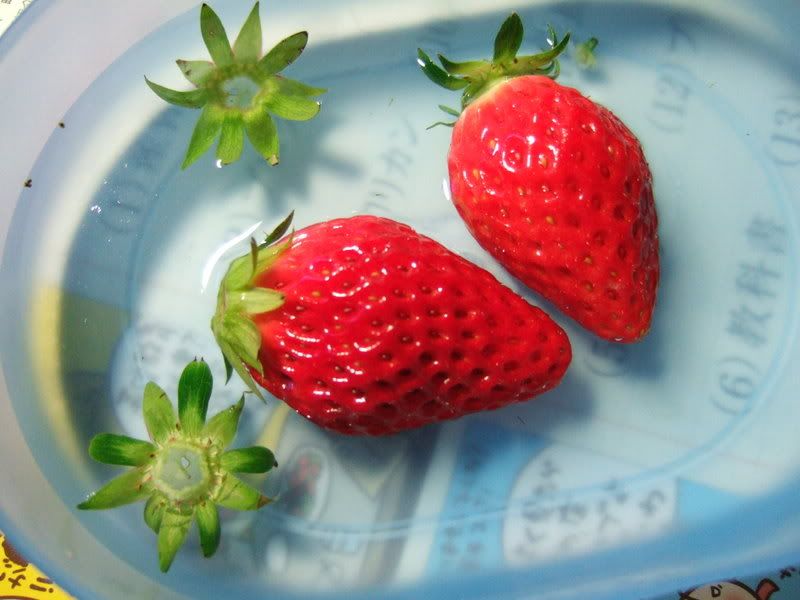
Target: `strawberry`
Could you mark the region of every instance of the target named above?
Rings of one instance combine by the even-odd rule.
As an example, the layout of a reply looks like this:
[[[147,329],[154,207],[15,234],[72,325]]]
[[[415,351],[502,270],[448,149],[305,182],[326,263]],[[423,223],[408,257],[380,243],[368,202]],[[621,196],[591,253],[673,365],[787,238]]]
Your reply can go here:
[[[528,399],[558,385],[571,360],[571,349],[566,333],[539,308],[533,307],[487,272],[403,224],[373,216],[358,216],[319,223],[305,228],[274,244],[288,229],[288,218],[266,241],[232,263],[221,284],[212,329],[226,359],[229,375],[234,368],[257,394],[256,382],[317,425],[346,434],[384,435]]]
[[[441,107],[457,117],[452,134],[448,163],[452,201],[475,239],[514,275],[597,336],[616,342],[633,342],[642,338],[650,328],[659,278],[659,252],[656,211],[649,167],[638,139],[610,110],[554,80],[558,73],[558,55],[567,47],[569,33],[560,41],[550,27],[550,49],[537,55],[517,56],[524,30],[517,14],[510,15],[497,34],[493,61],[455,63],[439,55],[443,70],[419,49],[419,63],[430,80],[449,89],[463,89],[461,112]]]

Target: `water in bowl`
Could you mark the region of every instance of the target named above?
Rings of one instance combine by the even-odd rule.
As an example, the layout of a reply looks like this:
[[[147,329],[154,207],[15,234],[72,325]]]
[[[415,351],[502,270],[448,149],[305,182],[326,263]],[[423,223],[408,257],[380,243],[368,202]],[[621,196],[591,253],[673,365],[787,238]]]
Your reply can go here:
[[[225,514],[222,545],[215,559],[205,562],[195,544],[186,545],[168,576],[157,575],[153,535],[141,524],[140,505],[98,514],[75,514],[108,548],[138,569],[193,597],[341,590],[399,583],[439,597],[463,578],[517,571],[526,573],[535,589],[553,589],[543,565],[584,564],[611,547],[628,550],[747,511],[748,502],[766,497],[792,480],[798,447],[789,415],[798,416],[787,387],[786,363],[796,344],[797,240],[795,197],[800,159],[800,71],[789,46],[743,22],[736,10],[713,18],[692,10],[574,3],[518,9],[529,30],[523,53],[543,40],[545,23],[601,39],[598,70],[582,71],[567,57],[561,79],[614,110],[640,137],[653,170],[660,223],[663,277],[653,330],[644,342],[630,347],[601,342],[556,313],[574,343],[574,363],[560,388],[532,402],[384,439],[350,438],[322,432],[274,400],[248,403],[238,444],[262,443],[274,449],[281,466],[259,485],[279,500],[256,514]],[[425,130],[438,116],[435,105],[457,101],[425,80],[414,62],[417,45],[463,60],[488,54],[493,33],[506,14],[499,12],[313,45],[287,75],[328,89],[319,118],[303,124],[280,122],[282,162],[273,169],[248,148],[239,163],[220,169],[209,154],[185,172],[179,167],[197,112],[165,106],[144,86],[141,76],[178,86],[172,58],[201,58],[195,10],[146,38],[97,79],[64,118],[35,166],[14,220],[10,240],[33,327],[30,344],[44,365],[59,364],[61,380],[33,383],[37,371],[8,368],[14,405],[41,467],[69,506],[117,471],[92,464],[84,452],[91,435],[105,430],[145,436],[140,407],[143,384],[154,379],[174,397],[178,374],[191,357],[202,356],[211,364],[217,383],[212,412],[234,402],[244,388],[236,379],[224,387],[223,364],[208,327],[218,283],[229,260],[246,251],[246,239],[260,235],[295,208],[297,226],[355,213],[372,213],[404,221],[486,268],[537,305],[547,305],[509,276],[471,239],[445,194],[449,129]],[[16,364],[10,347],[3,347],[5,366]]]

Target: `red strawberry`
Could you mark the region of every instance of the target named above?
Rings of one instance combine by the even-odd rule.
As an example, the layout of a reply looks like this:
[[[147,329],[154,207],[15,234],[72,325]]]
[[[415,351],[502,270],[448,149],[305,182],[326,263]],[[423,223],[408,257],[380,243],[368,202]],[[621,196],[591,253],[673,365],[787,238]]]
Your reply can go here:
[[[516,56],[523,34],[520,18],[512,13],[496,37],[494,61],[454,63],[440,56],[444,70],[435,65],[421,49],[419,64],[433,81],[449,89],[464,89],[460,116],[454,124],[448,162],[452,200],[471,233],[506,269],[588,329],[605,339],[631,343],[643,337],[650,328],[659,277],[657,218],[650,171],[640,144],[632,132],[610,111],[570,88],[553,81],[558,72],[557,56],[567,47],[569,35],[559,42],[550,28],[551,49],[538,55]]]
[[[567,334],[541,310],[527,303],[485,271],[403,224],[383,218],[359,216],[311,225],[278,243],[271,243],[289,228],[285,222],[265,243],[233,262],[221,285],[218,307],[211,327],[228,363],[257,392],[253,379],[315,424],[347,434],[388,434],[477,411],[494,409],[535,396],[558,385],[572,357]]]

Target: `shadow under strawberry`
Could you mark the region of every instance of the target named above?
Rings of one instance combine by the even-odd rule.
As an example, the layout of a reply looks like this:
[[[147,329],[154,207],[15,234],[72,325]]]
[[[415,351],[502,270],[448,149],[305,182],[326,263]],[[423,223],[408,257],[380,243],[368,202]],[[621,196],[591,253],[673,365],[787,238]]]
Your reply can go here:
[[[480,448],[482,478],[496,479],[492,471],[496,465],[505,463],[509,455],[523,455],[549,445],[548,433],[558,426],[592,421],[593,401],[589,387],[578,377],[567,374],[557,389],[533,400],[494,411],[473,414],[453,422],[439,423],[381,438],[347,436],[317,428],[298,415],[292,413],[290,427],[307,427],[309,436],[303,438],[311,445],[298,449],[282,466],[281,492],[269,515],[258,515],[253,524],[253,553],[262,561],[275,532],[280,530],[292,559],[301,562],[319,559],[334,545],[341,551],[348,547],[354,552],[365,543],[369,544],[367,561],[360,575],[363,583],[379,583],[392,573],[410,530],[438,527],[434,507],[423,506],[421,512],[431,516],[419,522],[414,519],[420,512],[420,494],[432,477],[441,476],[446,482],[454,475],[448,471],[438,473],[441,463],[433,461],[435,448],[439,456],[454,452],[458,458],[469,448]],[[505,509],[508,500],[506,484],[498,484],[496,489],[481,489],[480,496],[484,503],[477,510],[487,513]],[[360,498],[354,505],[365,507],[363,514],[344,514],[341,504],[344,492]],[[325,460],[319,461],[320,449],[325,453]]]
[[[148,187],[147,193],[158,202],[158,219],[175,219],[177,223],[187,210],[187,199],[191,199],[191,210],[198,210],[198,200],[222,204],[242,186],[258,185],[264,190],[267,201],[262,214],[284,214],[309,202],[311,198],[309,183],[312,174],[318,171],[348,180],[356,180],[361,174],[361,167],[352,159],[326,149],[325,143],[335,132],[342,120],[324,109],[317,118],[303,123],[281,122],[281,154],[280,163],[271,168],[256,152],[247,149],[240,160],[219,169],[212,154],[203,157],[185,171],[180,170],[180,143],[185,137],[185,130],[191,128],[194,114],[171,106],[158,114],[133,142],[109,175],[107,184],[98,193],[125,187],[126,180],[130,178],[130,165],[140,165],[148,170],[156,169],[151,158],[155,148],[161,148],[158,170],[164,172],[164,179],[140,177],[140,184]],[[92,202],[102,207],[102,197]]]
[[[528,430],[534,431],[541,436],[548,437],[549,432],[567,424],[589,424],[595,411],[594,407],[595,399],[591,386],[571,369],[564,377],[559,386],[537,398],[503,408],[495,412],[480,413],[469,418],[500,419],[505,422],[511,421],[515,426],[522,426]],[[501,447],[495,451],[503,452]]]
[[[312,195],[309,185],[310,174],[319,172],[355,183],[363,174],[363,167],[353,159],[343,154],[327,150],[325,146],[326,140],[335,135],[341,119],[331,113],[328,107],[314,121],[303,123],[287,122],[282,131],[282,151],[281,164],[272,169],[266,169],[256,160],[247,161],[248,176],[242,179],[260,181],[268,192],[268,202],[265,208],[268,214],[285,214],[299,206],[308,202]],[[331,198],[331,211],[335,211],[336,201]]]

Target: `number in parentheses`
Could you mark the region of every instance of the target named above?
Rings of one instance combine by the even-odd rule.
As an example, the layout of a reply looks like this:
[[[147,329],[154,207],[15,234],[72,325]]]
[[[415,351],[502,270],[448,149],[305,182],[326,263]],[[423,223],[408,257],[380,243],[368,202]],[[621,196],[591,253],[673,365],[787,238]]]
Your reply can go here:
[[[674,65],[664,65],[660,68],[655,90],[655,94],[648,113],[648,120],[657,128],[668,133],[676,133],[682,130],[684,126],[690,92],[689,85],[684,82],[688,80],[688,74],[684,68]]]
[[[731,356],[720,361],[718,365],[718,386],[722,396],[712,395],[711,402],[716,408],[725,413],[735,416],[745,413],[750,407],[760,374],[758,368],[749,360],[739,357]]]
[[[773,129],[768,142],[767,152],[775,163],[782,166],[792,166],[800,164],[800,96],[782,96],[777,99],[773,122]]]

